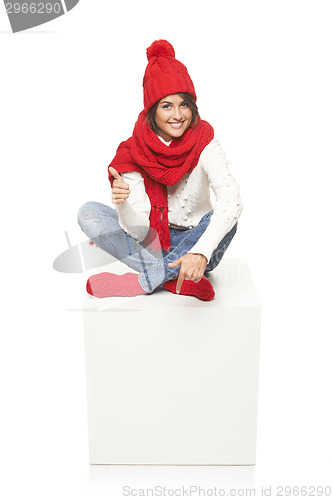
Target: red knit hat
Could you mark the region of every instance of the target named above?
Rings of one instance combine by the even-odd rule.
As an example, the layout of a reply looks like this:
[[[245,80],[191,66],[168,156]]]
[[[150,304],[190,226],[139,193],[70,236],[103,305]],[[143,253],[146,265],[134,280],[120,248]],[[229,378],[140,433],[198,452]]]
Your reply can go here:
[[[173,47],[167,40],[156,40],[147,49],[147,53],[148,63],[143,80],[144,104],[145,111],[148,111],[154,104],[165,96],[182,92],[189,93],[196,101],[196,95],[193,83],[189,75],[186,67],[179,61],[175,57],[175,52]]]

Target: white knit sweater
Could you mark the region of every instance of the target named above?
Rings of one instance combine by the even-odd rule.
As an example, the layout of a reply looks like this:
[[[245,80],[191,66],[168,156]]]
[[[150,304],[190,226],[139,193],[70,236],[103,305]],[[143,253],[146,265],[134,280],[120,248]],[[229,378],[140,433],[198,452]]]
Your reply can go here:
[[[190,174],[186,174],[181,180],[172,186],[168,186],[169,223],[178,226],[190,228],[198,224],[203,215],[213,209],[214,211],[207,229],[188,253],[198,253],[204,255],[209,261],[213,251],[226,234],[230,231],[237,221],[243,208],[239,193],[239,189],[235,179],[230,171],[224,151],[217,140],[213,139],[202,152],[197,165]],[[140,241],[144,240],[149,228],[150,202],[144,186],[144,180],[139,172],[129,172],[121,174],[124,181],[129,185],[130,195],[124,203],[116,206],[119,216],[119,224],[128,234]],[[212,206],[210,187],[215,195],[215,202]]]

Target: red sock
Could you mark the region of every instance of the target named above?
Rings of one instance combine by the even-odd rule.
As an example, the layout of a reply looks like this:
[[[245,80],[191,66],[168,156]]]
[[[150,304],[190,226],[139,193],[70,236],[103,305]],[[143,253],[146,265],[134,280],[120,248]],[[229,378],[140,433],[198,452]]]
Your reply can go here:
[[[86,285],[86,289],[89,294],[100,298],[118,296],[125,296],[130,297],[146,293],[139,284],[138,275],[133,273],[128,273],[121,275],[119,275],[107,272],[92,275],[88,280]]]
[[[190,280],[184,280],[180,293],[180,295],[187,295],[194,296],[202,300],[209,301],[213,299],[215,295],[214,289],[208,279],[204,275],[203,278],[197,283]],[[176,294],[176,289],[177,279],[168,281],[163,284],[163,288]]]

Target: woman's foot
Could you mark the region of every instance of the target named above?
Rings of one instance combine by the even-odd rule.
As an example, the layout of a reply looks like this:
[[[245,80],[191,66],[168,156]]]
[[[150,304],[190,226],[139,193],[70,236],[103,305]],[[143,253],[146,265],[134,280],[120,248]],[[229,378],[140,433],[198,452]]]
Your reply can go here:
[[[201,280],[197,283],[190,280],[185,280],[182,285],[180,295],[187,295],[194,296],[200,299],[205,301],[209,301],[213,299],[215,295],[214,289],[208,279],[204,275]],[[168,281],[163,284],[163,288],[176,294],[176,289],[177,279]]]
[[[119,296],[130,297],[140,295],[146,293],[140,285],[138,279],[138,275],[133,273],[128,273],[121,275],[119,275],[107,272],[92,275],[88,280],[86,285],[86,289],[89,294],[99,298]]]

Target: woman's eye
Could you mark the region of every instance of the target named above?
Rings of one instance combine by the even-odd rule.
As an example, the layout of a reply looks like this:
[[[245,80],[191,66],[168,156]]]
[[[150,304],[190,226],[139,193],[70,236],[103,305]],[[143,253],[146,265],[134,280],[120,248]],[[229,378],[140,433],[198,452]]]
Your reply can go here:
[[[170,108],[170,105],[166,104],[164,106],[163,104],[163,109],[167,109]]]
[[[186,107],[188,107],[188,104],[185,102],[184,101],[181,105],[181,106]]]

